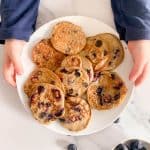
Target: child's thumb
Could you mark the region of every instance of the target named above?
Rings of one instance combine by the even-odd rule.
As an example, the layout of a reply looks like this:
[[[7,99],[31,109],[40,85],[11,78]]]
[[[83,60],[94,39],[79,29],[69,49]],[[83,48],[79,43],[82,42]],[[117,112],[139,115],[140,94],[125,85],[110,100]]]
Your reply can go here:
[[[129,79],[134,82],[135,82],[136,79],[140,76],[143,71],[144,65],[145,65],[143,61],[139,60],[137,63],[137,61],[135,62],[133,67],[129,76]]]
[[[16,74],[21,75],[23,72],[23,68],[20,57],[18,57],[14,56],[12,62],[13,60],[13,64],[15,69]]]

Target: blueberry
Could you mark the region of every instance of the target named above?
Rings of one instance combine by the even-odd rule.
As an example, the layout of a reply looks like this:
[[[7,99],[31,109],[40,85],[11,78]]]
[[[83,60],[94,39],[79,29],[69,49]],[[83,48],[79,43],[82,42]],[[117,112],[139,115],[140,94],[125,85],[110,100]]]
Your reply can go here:
[[[111,73],[111,77],[113,81],[116,77],[115,74]]]
[[[74,144],[69,144],[67,148],[69,150],[77,150],[77,146]]]
[[[55,82],[55,81],[52,80],[50,83],[51,84],[53,84],[54,86]]]
[[[136,149],[135,150],[137,149],[138,150],[144,147],[143,146],[143,145],[141,141],[137,140],[133,140],[129,143],[131,144],[129,145],[131,150],[134,149],[132,150]]]
[[[117,54],[121,51],[118,49],[117,49],[115,50],[115,54]]]
[[[76,77],[80,77],[81,74],[80,74],[79,70],[76,69],[75,71],[75,75]]]
[[[111,60],[108,64],[109,66],[112,65],[112,64]]]
[[[117,118],[114,122],[115,124],[116,122],[116,124],[120,122],[120,118]]]
[[[95,44],[96,47],[101,47],[102,45],[102,41],[101,40],[97,40]]]
[[[91,71],[89,70],[91,69],[86,69],[86,70],[89,75]]]
[[[143,147],[139,150],[148,150],[144,147]]]
[[[81,108],[77,106],[76,105],[73,109],[77,112],[80,112],[81,110]]]
[[[128,150],[127,146],[123,144],[119,144],[119,146],[118,144],[114,150]]]
[[[114,57],[113,55],[113,59],[116,59],[117,58],[116,54]]]
[[[44,106],[44,102],[38,102],[38,108],[40,108]]]
[[[99,86],[96,91],[97,95],[100,96],[101,96],[102,90],[103,92],[103,87]]]
[[[68,73],[68,71],[64,68],[59,71],[63,73]]]
[[[47,119],[50,120],[54,117],[53,116],[52,114],[48,114]]]
[[[101,72],[97,72],[96,76],[99,78],[102,74]]]
[[[63,118],[59,118],[59,121],[64,122],[65,122],[65,119]]]
[[[123,85],[123,83],[121,81],[119,84],[113,87],[114,89],[119,90]]]
[[[47,114],[46,112],[42,112],[39,114],[39,118],[41,118],[41,119],[45,117]]]
[[[120,97],[120,93],[119,93],[114,96],[114,100],[118,100]]]
[[[116,90],[120,90],[120,86],[114,86],[113,88]]]
[[[41,102],[40,105],[44,106],[44,102]]]
[[[60,91],[56,89],[52,89],[53,96],[57,99],[60,99],[61,97]]]
[[[67,94],[69,96],[71,96],[73,93],[73,89],[68,89]]]
[[[108,53],[105,49],[104,51],[104,55],[105,57]]]
[[[43,91],[44,93],[45,88],[42,86],[38,86],[38,92],[40,95]]]
[[[56,117],[59,117],[63,114],[64,110],[63,108],[61,109],[56,113],[55,114]]]
[[[112,96],[110,95],[103,95],[103,99],[105,103],[111,103],[112,101]]]
[[[99,97],[99,103],[102,107],[105,103],[103,99],[102,98],[102,97]]]
[[[45,107],[50,107],[51,105],[51,104],[47,102],[45,105],[47,106]]]
[[[96,58],[96,54],[95,52],[91,55],[95,58]]]
[[[121,82],[117,85],[120,87],[124,86],[123,85],[123,82]]]

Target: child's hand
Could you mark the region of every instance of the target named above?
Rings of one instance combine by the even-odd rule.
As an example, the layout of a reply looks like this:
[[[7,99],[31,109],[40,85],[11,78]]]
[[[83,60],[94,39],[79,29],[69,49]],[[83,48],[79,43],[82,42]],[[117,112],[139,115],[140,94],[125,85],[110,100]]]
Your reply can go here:
[[[22,74],[23,72],[22,64],[21,63],[21,59],[20,57],[21,51],[26,42],[22,40],[12,39],[10,39],[5,41],[4,50],[5,50],[4,54],[4,58],[3,71],[4,77],[7,82],[13,86],[16,86],[16,74]]]
[[[129,77],[130,80],[134,82],[136,86],[140,84],[145,80],[148,75],[150,71],[150,41],[148,40],[139,40],[135,41],[129,41],[128,43],[128,47],[132,55],[134,62],[134,67],[133,67]]]

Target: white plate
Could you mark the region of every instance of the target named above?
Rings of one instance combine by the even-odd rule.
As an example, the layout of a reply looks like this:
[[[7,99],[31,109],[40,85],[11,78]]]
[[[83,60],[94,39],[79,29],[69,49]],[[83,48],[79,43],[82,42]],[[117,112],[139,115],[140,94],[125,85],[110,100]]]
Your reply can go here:
[[[41,27],[33,34],[23,50],[22,55],[22,61],[24,70],[24,74],[20,76],[17,76],[17,87],[21,102],[22,102],[26,110],[30,113],[31,113],[28,105],[28,99],[23,90],[23,86],[27,78],[35,66],[32,61],[31,59],[31,55],[32,47],[39,41],[44,38],[50,37],[51,31],[53,26],[57,23],[61,21],[69,21],[82,27],[87,36],[91,36],[99,33],[103,33],[106,32],[114,34],[118,36],[117,32],[113,29],[107,25],[100,21],[92,18],[80,16],[69,16],[67,17],[59,18],[54,20],[47,23]],[[92,115],[91,119],[87,128],[81,131],[77,132],[71,132],[61,126],[57,121],[49,125],[46,125],[47,128],[56,132],[59,133],[66,135],[74,135],[72,136],[86,135],[94,133],[102,130],[110,125],[120,114],[123,111],[129,100],[133,91],[134,86],[133,85],[128,79],[129,73],[132,67],[133,62],[130,54],[125,43],[123,42],[124,47],[125,51],[125,58],[123,62],[116,70],[118,72],[125,82],[128,89],[127,95],[125,100],[121,105],[116,108],[110,110],[104,111],[100,111],[92,110]]]

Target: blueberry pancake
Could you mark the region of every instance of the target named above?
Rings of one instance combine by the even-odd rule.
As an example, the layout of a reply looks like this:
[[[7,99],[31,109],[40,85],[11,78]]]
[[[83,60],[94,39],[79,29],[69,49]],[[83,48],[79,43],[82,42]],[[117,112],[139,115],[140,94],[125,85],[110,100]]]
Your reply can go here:
[[[81,57],[82,61],[82,66],[83,68],[87,73],[89,77],[90,83],[92,81],[94,76],[94,71],[93,70],[92,63],[89,61],[90,60],[85,57]]]
[[[68,67],[80,67],[84,69],[87,73],[89,77],[89,80],[92,81],[93,79],[93,73],[94,75],[93,70],[92,63],[86,58],[82,56],[78,55],[70,55],[72,56],[68,56],[62,61],[61,66]]]
[[[117,73],[113,72],[112,72],[104,71],[106,72],[102,72],[99,74],[99,78],[88,87],[87,94],[88,101],[91,107],[99,110],[106,109],[110,109],[116,106],[117,106],[124,101],[127,91],[126,85],[125,84],[122,79],[121,79]]]
[[[36,68],[30,75],[24,85],[24,91],[28,97],[30,97],[38,82],[39,83],[49,83],[57,86],[63,90],[64,92],[64,87],[59,78],[55,73],[46,68]]]
[[[89,78],[87,74],[82,68],[76,67],[61,67],[56,70],[56,73],[59,77],[64,85],[67,97],[68,96],[72,96],[77,97],[75,96],[80,96],[86,91],[89,84]]]
[[[66,57],[65,57],[61,64],[61,66],[66,67],[82,67],[82,60],[80,56],[78,55],[71,55]]]
[[[63,22],[57,23],[54,27],[52,31],[52,35],[51,40],[53,47],[59,51],[65,54],[72,55],[72,54],[76,54],[81,51],[84,47],[86,43],[86,38],[85,34],[80,27],[70,22],[65,21]]]
[[[85,57],[89,59],[92,63],[94,68],[94,70],[99,70],[104,66],[108,59],[109,58],[108,53],[108,48],[107,44],[103,41],[102,40],[100,36],[98,35],[90,37],[87,38],[87,42],[85,47],[81,52],[80,54]]]
[[[116,36],[109,33],[103,33],[105,34],[100,34],[100,38],[101,37],[103,41],[105,41],[109,48],[109,58],[107,62],[101,70],[112,70],[116,68],[116,67],[120,65],[124,58],[124,51],[121,41]]]
[[[62,90],[56,86],[51,84],[45,83],[41,83],[43,84],[38,84],[38,85],[32,94],[30,98],[30,107],[33,115],[35,119],[39,121],[39,122],[43,124],[47,124],[55,120],[56,119],[61,117],[64,113],[64,94]]]
[[[66,128],[71,131],[78,131],[82,130],[87,127],[88,124],[91,117],[91,110],[89,105],[85,100],[78,97],[68,97],[65,101],[65,113],[61,119],[60,120],[61,124]]]
[[[59,68],[60,64],[64,57],[64,54],[61,53],[53,48],[51,44],[50,39],[44,39],[42,40],[36,44],[32,51],[32,59],[35,64],[39,67],[45,67],[50,69],[51,70],[55,70],[58,66]]]

